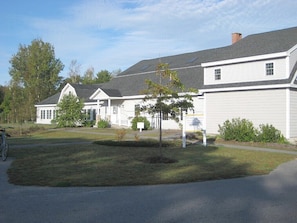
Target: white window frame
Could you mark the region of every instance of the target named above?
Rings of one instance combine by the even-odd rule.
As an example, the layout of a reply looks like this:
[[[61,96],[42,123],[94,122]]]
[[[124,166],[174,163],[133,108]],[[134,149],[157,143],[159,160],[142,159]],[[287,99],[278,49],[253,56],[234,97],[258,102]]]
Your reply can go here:
[[[221,68],[218,68],[214,69],[214,79],[217,80],[221,80]]]
[[[273,76],[274,74],[274,63],[272,62],[269,62],[265,63],[265,72],[266,76]]]
[[[46,119],[46,112],[45,114],[46,111],[45,110],[41,110],[41,119]]]

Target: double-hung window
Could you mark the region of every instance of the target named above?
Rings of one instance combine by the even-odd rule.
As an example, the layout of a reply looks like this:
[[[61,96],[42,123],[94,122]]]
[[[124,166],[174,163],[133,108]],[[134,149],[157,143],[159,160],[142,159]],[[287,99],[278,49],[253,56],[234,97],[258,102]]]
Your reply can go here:
[[[215,80],[221,80],[221,69],[216,69],[214,70]]]
[[[272,63],[266,63],[265,67],[266,65],[266,74],[267,76],[274,75],[274,64]]]
[[[140,115],[141,109],[140,104],[135,104],[134,111],[135,111],[134,114],[136,116]]]

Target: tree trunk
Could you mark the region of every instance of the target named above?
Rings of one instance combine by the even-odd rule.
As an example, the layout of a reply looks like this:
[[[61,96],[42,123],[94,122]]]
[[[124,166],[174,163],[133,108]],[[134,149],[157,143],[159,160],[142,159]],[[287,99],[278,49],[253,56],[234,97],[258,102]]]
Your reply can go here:
[[[162,148],[162,111],[160,108],[159,119],[159,147],[160,157],[163,157]]]

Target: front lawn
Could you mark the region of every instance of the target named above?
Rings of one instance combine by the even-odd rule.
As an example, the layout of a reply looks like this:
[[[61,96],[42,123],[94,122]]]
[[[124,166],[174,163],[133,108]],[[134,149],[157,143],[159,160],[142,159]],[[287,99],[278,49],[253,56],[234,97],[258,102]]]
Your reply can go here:
[[[157,184],[180,183],[232,178],[245,176],[267,174],[281,164],[288,161],[293,160],[296,156],[283,154],[251,151],[225,148],[212,146],[206,147],[195,145],[190,146],[185,149],[173,146],[165,147],[163,149],[164,156],[179,161],[174,163],[156,163],[154,164],[147,162],[148,158],[158,155],[160,150],[156,147],[122,147],[120,141],[118,145],[111,146],[96,144],[77,144],[35,147],[20,149],[12,149],[10,155],[16,157],[8,171],[10,183],[22,185],[63,186],[104,186],[127,185],[140,185]]]

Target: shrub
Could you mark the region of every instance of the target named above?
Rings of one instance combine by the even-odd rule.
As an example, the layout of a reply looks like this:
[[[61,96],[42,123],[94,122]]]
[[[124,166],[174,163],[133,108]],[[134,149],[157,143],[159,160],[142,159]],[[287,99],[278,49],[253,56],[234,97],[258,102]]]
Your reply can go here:
[[[280,143],[284,143],[286,142],[285,137],[281,134],[282,133],[273,126],[268,124],[264,125],[262,125],[264,124],[260,125],[259,130],[257,136],[257,141],[262,142],[269,142]]]
[[[220,137],[225,140],[235,140],[241,142],[248,142],[252,141],[263,142],[270,142],[285,143],[286,141],[285,137],[283,136],[279,130],[278,130],[273,126],[268,124],[264,125],[263,124],[259,126],[259,130],[255,129],[252,122],[246,119],[243,119],[238,118],[234,119],[230,120],[232,121],[227,120],[222,124],[224,125],[219,125],[219,129]]]
[[[86,127],[91,127],[95,125],[95,121],[93,120],[87,120],[82,124]]]
[[[131,122],[132,124],[132,128],[133,130],[137,130],[137,122],[144,122],[144,129],[142,130],[146,130],[150,128],[150,123],[147,119],[146,117],[138,116],[137,116],[133,118]]]
[[[124,138],[127,132],[125,129],[118,129],[120,130],[116,130],[116,140],[118,141],[122,141]]]
[[[254,141],[255,139],[255,130],[252,122],[246,119],[235,118],[237,119],[233,119],[230,121],[228,120],[224,122],[222,126],[220,124],[219,127],[219,132],[221,137],[225,140],[234,140],[242,142]]]
[[[103,119],[99,121],[98,120],[97,127],[100,128],[108,128],[110,126],[108,121],[107,120],[103,120]]]

